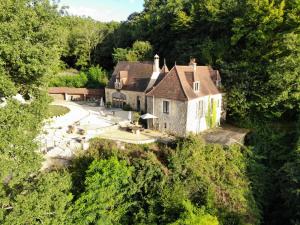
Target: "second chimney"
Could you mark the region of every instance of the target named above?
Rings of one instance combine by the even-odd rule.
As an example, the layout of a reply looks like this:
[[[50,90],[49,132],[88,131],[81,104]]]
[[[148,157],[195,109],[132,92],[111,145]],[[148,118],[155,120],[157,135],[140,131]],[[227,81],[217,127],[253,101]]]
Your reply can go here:
[[[159,61],[159,56],[156,54],[154,57],[154,63],[153,68],[154,66],[153,71],[156,72],[160,72]]]

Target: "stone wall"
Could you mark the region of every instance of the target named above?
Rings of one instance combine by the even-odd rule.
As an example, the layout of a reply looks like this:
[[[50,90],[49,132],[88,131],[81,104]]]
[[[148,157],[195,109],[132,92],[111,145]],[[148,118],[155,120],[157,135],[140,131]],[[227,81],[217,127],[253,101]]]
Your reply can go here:
[[[135,110],[137,110],[137,98],[139,95],[140,99],[140,103],[141,111],[145,112],[146,110],[146,102],[145,93],[143,92],[138,92],[130,91],[120,90],[121,93],[125,95],[126,95],[126,104],[128,104]],[[106,102],[113,102],[112,95],[114,93],[118,91],[114,89],[105,88],[105,92]]]
[[[156,129],[162,132],[164,132],[178,136],[185,136],[186,134],[187,109],[187,102],[158,98],[154,98],[154,105],[153,102],[153,98],[151,97],[147,97],[147,112],[156,116],[159,119],[150,120],[148,121],[148,125],[151,129],[152,128],[152,124],[154,125],[154,129]],[[169,101],[170,106],[170,110],[169,114],[167,114],[163,113],[163,101]],[[154,106],[154,111],[153,109]]]

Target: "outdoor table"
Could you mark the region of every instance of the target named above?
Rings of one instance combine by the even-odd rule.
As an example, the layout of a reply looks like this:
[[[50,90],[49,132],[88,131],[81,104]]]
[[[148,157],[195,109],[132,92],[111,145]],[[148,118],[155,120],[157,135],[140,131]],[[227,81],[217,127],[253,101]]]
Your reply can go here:
[[[136,125],[132,126],[129,126],[129,128],[132,132],[132,133],[136,134],[140,134],[140,131],[143,129],[141,125]]]

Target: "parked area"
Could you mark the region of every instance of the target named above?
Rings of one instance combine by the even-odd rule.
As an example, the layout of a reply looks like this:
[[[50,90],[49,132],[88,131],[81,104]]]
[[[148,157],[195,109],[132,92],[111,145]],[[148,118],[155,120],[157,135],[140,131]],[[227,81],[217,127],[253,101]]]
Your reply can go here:
[[[40,149],[45,155],[46,160],[44,167],[49,168],[49,162],[55,160],[70,160],[78,150],[84,150],[88,149],[90,139],[98,137],[123,142],[138,144],[143,144],[152,143],[156,141],[166,142],[171,141],[173,137],[154,131],[146,130],[140,126],[132,124],[128,119],[129,112],[118,109],[107,109],[103,107],[100,107],[98,103],[78,102],[70,102],[57,100],[52,104],[66,107],[70,109],[68,113],[60,117],[55,117],[48,120],[45,125],[42,132],[37,139],[40,144]]]
[[[244,144],[244,140],[246,136],[249,132],[249,130],[235,127],[227,124],[226,124],[221,127],[220,127],[209,130],[203,133],[202,136],[207,143],[215,143],[229,146],[230,145],[235,143],[243,145]]]

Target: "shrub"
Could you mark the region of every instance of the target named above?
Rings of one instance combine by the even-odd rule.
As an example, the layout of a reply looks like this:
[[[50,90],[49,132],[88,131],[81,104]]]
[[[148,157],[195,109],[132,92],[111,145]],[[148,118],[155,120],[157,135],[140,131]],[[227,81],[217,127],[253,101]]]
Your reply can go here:
[[[106,71],[102,68],[98,66],[94,67],[90,67],[88,71],[86,72],[88,80],[87,87],[91,88],[95,88],[104,87],[107,85],[108,81],[108,75]]]
[[[97,88],[104,87],[107,85],[108,81],[108,75],[106,71],[101,68],[102,67],[96,66],[98,67],[93,67],[89,68],[87,71],[82,71],[78,74],[63,72],[61,74],[54,77],[50,80],[49,85],[51,87],[68,87],[81,88],[85,87],[90,88]]]
[[[123,110],[127,111],[131,111],[132,109],[130,105],[129,104],[125,104],[123,107]]]

